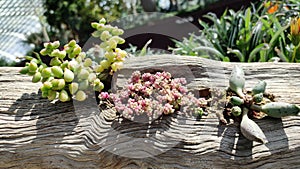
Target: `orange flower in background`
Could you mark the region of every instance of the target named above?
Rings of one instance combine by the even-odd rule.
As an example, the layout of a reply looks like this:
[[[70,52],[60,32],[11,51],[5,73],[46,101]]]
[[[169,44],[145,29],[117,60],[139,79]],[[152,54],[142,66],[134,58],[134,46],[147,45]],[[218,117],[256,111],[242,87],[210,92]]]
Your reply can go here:
[[[299,17],[295,17],[297,18],[292,19],[290,26],[290,31],[292,43],[295,45],[298,45],[300,41],[300,19]]]
[[[272,5],[268,10],[268,13],[271,14],[275,13],[278,9],[278,4],[274,4],[276,5]]]
[[[290,28],[291,34],[292,36],[299,35],[300,35],[299,33],[300,29],[300,18],[298,17],[294,18],[291,22]]]
[[[277,1],[276,4],[274,4],[270,1],[268,1],[264,3],[264,7],[268,9],[267,12],[268,14],[272,14],[276,12],[277,10],[278,12],[278,6],[279,8]]]

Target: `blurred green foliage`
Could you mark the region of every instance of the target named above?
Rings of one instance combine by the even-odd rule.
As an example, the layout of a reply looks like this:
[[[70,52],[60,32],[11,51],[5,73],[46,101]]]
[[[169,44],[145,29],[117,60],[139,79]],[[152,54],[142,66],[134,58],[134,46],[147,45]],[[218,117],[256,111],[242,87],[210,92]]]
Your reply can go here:
[[[300,14],[299,13],[300,1],[286,1],[282,2],[276,1],[262,1],[262,2],[242,10],[236,12],[232,10],[226,10],[222,16],[218,17],[213,13],[208,13],[205,17],[213,24],[209,24],[200,20],[200,23],[203,28],[199,35],[192,35],[188,38],[184,38],[183,42],[176,41],[176,48],[172,49],[175,54],[179,54],[201,56],[212,58],[212,54],[208,52],[212,52],[218,57],[213,57],[213,59],[225,61],[254,62],[262,62],[278,60],[289,62],[298,62],[300,58],[300,54],[295,57],[294,49],[297,48],[291,42],[290,31],[289,31],[291,19]]]
[[[140,57],[150,55],[156,55],[170,53],[165,50],[159,49],[154,49],[149,47],[152,41],[152,39],[150,39],[150,40],[146,42],[142,48],[143,49],[138,49],[138,47],[131,44],[129,44],[129,47],[124,50],[128,53],[128,57]],[[104,51],[99,45],[95,45],[87,51],[87,57],[91,58],[94,61],[98,63],[105,59],[104,55]]]
[[[4,57],[0,57],[0,67],[9,66],[15,66],[16,63],[14,62],[12,62],[8,60]]]
[[[179,7],[179,11],[184,11],[184,12],[188,11],[192,11],[200,8],[202,9],[206,7],[211,4],[215,3],[219,1],[222,1],[220,0],[177,0],[178,5]]]
[[[91,37],[92,29],[90,26],[90,22],[96,21],[102,18],[107,18],[108,21],[113,21],[120,17],[124,13],[130,12],[123,1],[115,0],[106,1],[102,0],[45,0],[44,5],[45,10],[44,15],[48,24],[51,26],[49,32],[58,35],[56,36],[51,36],[51,38],[55,38],[55,40],[59,40],[60,42],[64,43],[71,39],[74,39],[80,43],[78,44],[83,44],[87,39]]]
[[[125,49],[126,51],[129,55],[130,56],[134,56],[139,57],[153,55],[160,55],[170,53],[170,52],[163,49],[158,49],[150,48],[149,45],[151,44],[152,40],[153,39],[151,39],[147,41],[142,48],[142,49],[139,50],[138,47],[131,44],[129,44],[129,47]]]
[[[46,42],[59,40],[62,44],[66,43],[72,39],[74,39],[82,46],[90,38],[93,31],[90,25],[91,22],[97,21],[102,18],[106,18],[108,22],[113,21],[123,16],[128,15],[132,13],[136,13],[142,8],[138,8],[138,3],[124,0],[118,0],[54,0],[45,0],[43,5],[44,9],[44,13],[39,13],[40,21],[43,27],[42,32],[38,33],[34,33],[28,36],[25,43],[33,44],[35,46],[33,51],[38,52],[43,48],[42,43]],[[28,55],[32,55],[30,51]]]

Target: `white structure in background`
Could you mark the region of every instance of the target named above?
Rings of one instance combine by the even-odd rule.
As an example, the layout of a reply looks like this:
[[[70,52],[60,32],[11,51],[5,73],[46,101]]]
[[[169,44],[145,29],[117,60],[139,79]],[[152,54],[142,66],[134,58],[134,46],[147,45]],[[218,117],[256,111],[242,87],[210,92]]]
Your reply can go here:
[[[18,57],[24,56],[32,47],[30,45],[23,42],[29,34],[36,32],[40,32],[42,28],[38,16],[38,12],[42,11],[42,0],[0,0],[0,58],[4,57],[10,60],[14,60]]]

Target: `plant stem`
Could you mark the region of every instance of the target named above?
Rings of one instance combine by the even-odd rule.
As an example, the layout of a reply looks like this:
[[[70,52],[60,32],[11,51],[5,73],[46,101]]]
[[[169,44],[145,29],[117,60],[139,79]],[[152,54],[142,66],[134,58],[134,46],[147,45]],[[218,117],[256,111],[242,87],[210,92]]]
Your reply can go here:
[[[297,51],[298,50],[300,49],[300,43],[294,48],[291,62],[294,62],[296,57]]]
[[[254,60],[255,57],[257,53],[263,50],[265,50],[269,49],[269,48],[268,44],[264,43],[262,44],[261,44],[255,47],[257,48],[253,49],[249,55],[248,62],[252,62],[250,61]]]
[[[244,56],[239,50],[235,49],[228,48],[227,51],[227,53],[233,53],[234,54],[239,58],[240,62],[244,62],[245,61],[245,57]]]
[[[258,111],[261,111],[262,110],[261,106],[253,104],[250,106],[250,109]]]
[[[194,48],[194,51],[204,50],[207,51],[212,52],[212,53],[217,55],[219,58],[223,59],[224,57],[219,51],[214,48],[202,46],[201,46]]]
[[[37,59],[41,62],[39,63],[43,63],[41,59],[39,54],[37,52],[32,52],[36,55]]]

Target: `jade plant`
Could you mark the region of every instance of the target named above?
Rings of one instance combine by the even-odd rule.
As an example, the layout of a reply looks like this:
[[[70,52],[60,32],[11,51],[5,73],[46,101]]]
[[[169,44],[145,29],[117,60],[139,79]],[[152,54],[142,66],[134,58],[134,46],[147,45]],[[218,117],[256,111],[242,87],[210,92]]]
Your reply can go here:
[[[95,22],[90,25],[97,30],[93,34],[94,37],[99,37],[102,41],[99,46],[106,52],[104,54],[105,58],[98,63],[93,61],[91,58],[86,57],[86,53],[82,51],[81,47],[73,40],[61,47],[60,42],[58,41],[44,43],[44,49],[40,50],[40,54],[36,53],[36,58],[29,56],[25,57],[31,62],[26,63],[25,67],[20,70],[20,73],[32,76],[32,82],[36,83],[41,81],[43,83],[40,89],[42,92],[42,97],[47,98],[51,101],[55,99],[58,99],[63,102],[69,101],[73,98],[79,101],[84,101],[89,94],[89,88],[93,88],[93,90],[99,92],[104,88],[104,84],[102,82],[104,76],[108,74],[111,75],[122,67],[123,62],[127,54],[126,52],[118,48],[117,45],[125,42],[125,40],[118,36],[123,35],[123,30],[106,24],[106,19],[102,19],[97,23]],[[47,56],[51,58],[50,64],[48,65],[42,61],[41,57],[45,57]]]
[[[262,143],[266,143],[266,138],[264,134],[258,125],[252,120],[247,116],[249,115],[253,118],[261,119],[266,116],[276,118],[280,118],[286,116],[298,115],[300,111],[300,107],[297,105],[288,103],[280,102],[275,102],[273,95],[266,92],[266,87],[267,83],[264,81],[260,81],[253,87],[251,91],[245,91],[245,75],[243,69],[237,66],[236,65],[233,69],[229,78],[229,88],[227,91],[227,102],[226,107],[223,113],[224,117],[230,118],[230,117],[237,121],[240,121],[240,125],[241,133],[248,139],[253,141],[257,141]],[[227,123],[227,121],[222,120],[223,123]]]
[[[106,92],[101,92],[99,96],[101,102],[108,102],[113,103],[115,108],[120,115],[128,119],[133,120],[137,117],[142,115],[146,115],[150,120],[154,120],[164,115],[172,114],[176,112],[189,113],[190,115],[201,116],[208,113],[205,112],[205,108],[207,105],[207,100],[204,98],[196,98],[190,91],[189,93],[187,89],[184,85],[186,84],[186,80],[183,78],[173,78],[169,72],[156,72],[155,74],[147,73],[143,73],[143,74],[139,71],[135,71],[129,80],[127,85],[121,90],[116,93],[109,94]]]

